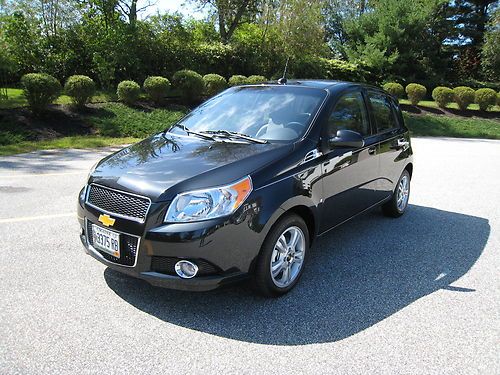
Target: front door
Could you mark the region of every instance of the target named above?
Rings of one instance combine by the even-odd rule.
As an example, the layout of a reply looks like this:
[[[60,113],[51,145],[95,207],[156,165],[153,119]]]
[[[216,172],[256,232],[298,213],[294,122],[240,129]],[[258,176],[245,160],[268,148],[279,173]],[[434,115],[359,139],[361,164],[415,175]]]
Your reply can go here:
[[[328,150],[324,156],[322,167],[323,179],[324,202],[322,212],[322,220],[321,233],[345,221],[360,212],[368,208],[378,201],[375,193],[379,169],[378,149],[376,141],[372,135],[369,118],[364,99],[360,90],[353,90],[342,95],[334,105],[329,117],[324,134],[327,138],[334,137],[338,130],[345,129],[358,132],[365,137],[365,145],[360,148],[333,148]]]

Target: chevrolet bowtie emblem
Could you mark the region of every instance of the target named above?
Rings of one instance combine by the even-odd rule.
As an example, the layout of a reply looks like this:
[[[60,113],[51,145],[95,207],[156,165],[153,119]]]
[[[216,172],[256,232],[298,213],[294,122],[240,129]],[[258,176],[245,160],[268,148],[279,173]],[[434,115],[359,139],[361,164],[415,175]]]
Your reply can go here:
[[[101,214],[98,219],[98,221],[102,223],[105,227],[113,226],[115,222],[115,219],[106,214]]]

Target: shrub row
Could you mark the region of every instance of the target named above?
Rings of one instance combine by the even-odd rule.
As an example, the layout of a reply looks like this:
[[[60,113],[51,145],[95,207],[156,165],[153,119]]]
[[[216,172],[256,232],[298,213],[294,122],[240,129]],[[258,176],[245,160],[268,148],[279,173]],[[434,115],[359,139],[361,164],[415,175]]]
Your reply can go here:
[[[477,103],[481,111],[486,111],[497,104],[500,105],[500,94],[494,90],[489,88],[482,88],[477,90],[464,86],[460,86],[453,89],[447,87],[439,86],[432,91],[432,97],[439,107],[444,108],[449,104],[453,102],[457,103],[460,110],[466,110],[471,103]],[[427,91],[426,87],[422,85],[414,83],[410,83],[404,89],[401,84],[393,82],[389,82],[383,85],[383,89],[395,97],[399,99],[403,98],[405,92],[412,105],[416,105],[425,98]]]

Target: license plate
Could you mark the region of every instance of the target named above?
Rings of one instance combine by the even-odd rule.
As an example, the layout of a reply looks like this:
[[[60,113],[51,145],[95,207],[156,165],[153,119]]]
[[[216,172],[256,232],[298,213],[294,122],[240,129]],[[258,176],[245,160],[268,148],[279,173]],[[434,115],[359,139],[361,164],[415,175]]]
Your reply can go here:
[[[93,224],[92,225],[93,246],[97,249],[107,253],[117,258],[120,258],[120,234],[103,228]]]

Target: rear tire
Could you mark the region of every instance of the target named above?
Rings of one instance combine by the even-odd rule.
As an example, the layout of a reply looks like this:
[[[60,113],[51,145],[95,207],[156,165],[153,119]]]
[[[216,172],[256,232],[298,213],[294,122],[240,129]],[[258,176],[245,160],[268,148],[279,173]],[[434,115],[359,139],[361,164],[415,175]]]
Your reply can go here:
[[[267,236],[263,244],[258,258],[253,277],[253,287],[258,293],[267,297],[278,297],[290,291],[297,283],[303,273],[305,258],[310,242],[308,230],[307,226],[302,218],[295,214],[290,214],[282,218],[276,223]]]
[[[396,218],[402,216],[405,212],[407,208],[410,192],[410,184],[411,178],[409,172],[405,169],[402,174],[397,183],[396,188],[390,200],[382,205],[382,210],[385,215],[391,217]]]

